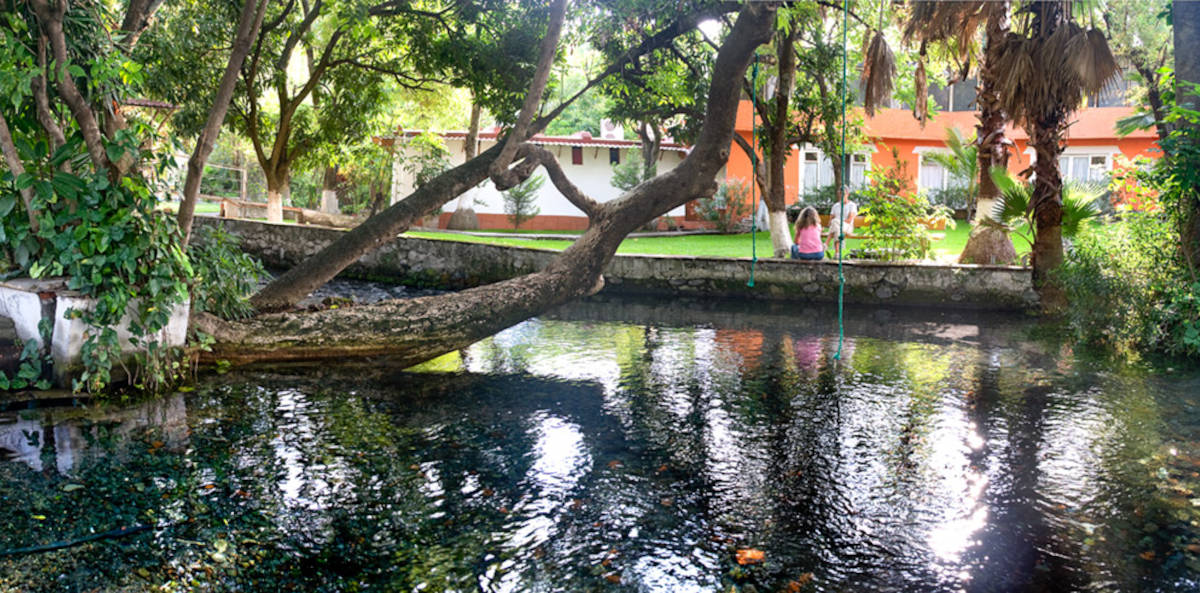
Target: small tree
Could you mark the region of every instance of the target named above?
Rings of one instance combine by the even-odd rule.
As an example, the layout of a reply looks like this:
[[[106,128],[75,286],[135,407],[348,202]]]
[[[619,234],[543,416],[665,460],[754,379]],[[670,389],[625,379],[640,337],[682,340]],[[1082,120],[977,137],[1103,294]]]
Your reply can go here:
[[[535,204],[538,192],[544,182],[544,178],[539,175],[534,175],[507,191],[503,192],[504,210],[515,229],[519,229],[521,224],[538,215],[540,210]]]

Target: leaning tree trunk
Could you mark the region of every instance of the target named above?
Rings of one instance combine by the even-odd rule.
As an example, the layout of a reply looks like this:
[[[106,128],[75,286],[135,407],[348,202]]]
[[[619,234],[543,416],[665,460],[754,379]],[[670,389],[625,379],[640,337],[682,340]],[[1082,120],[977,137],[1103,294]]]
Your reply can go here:
[[[218,340],[208,357],[233,361],[342,359],[348,356],[387,354],[401,368],[460,348],[571,299],[594,292],[604,284],[601,274],[627,233],[689,200],[712,195],[716,188],[715,175],[727,161],[742,78],[755,48],[770,37],[776,5],[747,3],[716,58],[703,127],[693,151],[676,168],[642,184],[613,201],[598,203],[579,194],[547,151],[528,144],[515,148],[525,154],[541,156],[553,182],[587,213],[592,222],[583,236],[540,272],[507,281],[450,294],[310,313],[279,313],[232,324],[204,316],[200,326]],[[482,180],[488,167],[502,158],[500,143],[473,160],[440,177],[346,235],[315,257],[326,262],[321,268],[327,280],[366,251],[394,237],[396,229],[428,209],[445,202]],[[276,302],[287,302],[286,293],[263,291]],[[307,273],[315,268],[309,264],[295,268]]]
[[[1030,145],[1035,150],[1036,160],[1033,166],[1035,177],[1031,205],[1033,212],[1035,239],[1032,249],[1031,259],[1034,288],[1038,291],[1043,309],[1050,312],[1060,311],[1065,305],[1065,293],[1052,274],[1064,261],[1062,234],[1062,181],[1059,166],[1059,157],[1062,151],[1062,138],[1063,124],[1066,118],[1065,108],[1060,108],[1029,127]]]
[[[641,141],[640,153],[642,158],[642,180],[649,179],[657,175],[657,165],[661,152],[662,134],[656,122],[640,122],[637,133]]]
[[[240,75],[242,65],[261,26],[265,14],[266,0],[245,0],[230,56],[204,127],[188,162],[183,194],[177,215],[177,222],[182,234],[182,246],[186,247],[190,239],[195,206],[198,198],[203,171],[223,123]]]
[[[1003,43],[1009,29],[1010,0],[999,0],[1000,6],[994,8],[986,23],[986,45],[983,58],[979,66],[977,103],[978,109],[977,141],[979,170],[978,197],[972,196],[969,205],[968,220],[975,220],[983,216],[990,216],[995,205],[1002,195],[992,178],[990,172],[993,167],[1007,168],[1010,140],[1004,135],[1008,118],[1002,107],[998,93],[998,78],[1002,73],[996,71],[994,67],[1002,53]]]

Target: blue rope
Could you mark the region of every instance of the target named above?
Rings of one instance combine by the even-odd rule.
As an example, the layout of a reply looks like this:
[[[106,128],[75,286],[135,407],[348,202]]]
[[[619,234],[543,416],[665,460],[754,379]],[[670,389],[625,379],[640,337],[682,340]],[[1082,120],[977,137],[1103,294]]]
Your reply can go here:
[[[843,61],[841,94],[842,104],[842,126],[841,149],[840,153],[843,185],[838,190],[841,194],[841,207],[838,215],[842,218],[838,225],[839,232],[838,241],[838,277],[839,281],[838,298],[838,317],[839,337],[837,351],[834,356],[834,360],[841,360],[844,340],[844,297],[845,279],[843,271],[843,258],[845,235],[845,213],[846,189],[848,182],[848,160],[846,154],[846,132],[847,128],[846,117],[847,91],[847,40],[848,8],[849,0],[843,0],[843,26],[842,39]]]
[[[751,119],[751,138],[752,148],[750,158],[752,168],[750,184],[753,208],[752,215],[752,261],[750,271],[750,276],[746,286],[753,288],[755,285],[754,275],[757,261],[756,246],[756,239],[757,231],[756,224],[758,201],[756,194],[756,179],[758,161],[757,157],[755,128],[754,124],[755,112],[754,106],[756,102],[756,83],[758,72],[758,57],[756,53],[752,69],[752,75],[751,94],[752,98]]]

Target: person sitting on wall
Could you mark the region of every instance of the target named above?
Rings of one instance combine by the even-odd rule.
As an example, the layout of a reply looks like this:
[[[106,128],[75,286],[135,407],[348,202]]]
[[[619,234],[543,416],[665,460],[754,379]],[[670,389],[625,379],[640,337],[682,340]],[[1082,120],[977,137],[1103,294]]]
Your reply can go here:
[[[829,238],[827,242],[827,247],[836,247],[835,253],[840,255],[843,241],[839,238],[853,234],[854,220],[858,212],[857,204],[851,199],[848,188],[843,186],[841,192],[841,199],[833,204],[830,211],[830,219]]]
[[[816,210],[811,207],[805,207],[797,218],[794,243],[791,247],[791,258],[805,260],[821,260],[825,257],[821,239],[821,228],[819,216]]]

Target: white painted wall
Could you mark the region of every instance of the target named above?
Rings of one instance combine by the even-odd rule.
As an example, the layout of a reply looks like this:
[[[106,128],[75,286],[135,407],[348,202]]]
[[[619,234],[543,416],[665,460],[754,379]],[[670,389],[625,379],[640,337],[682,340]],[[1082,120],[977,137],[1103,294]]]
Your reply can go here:
[[[545,148],[555,155],[569,179],[585,193],[600,202],[606,202],[619,196],[621,191],[611,185],[612,167],[609,161],[609,148],[583,146],[583,163],[579,165],[572,164],[572,147],[546,144]],[[542,168],[535,173],[545,179],[539,193],[537,204],[539,215],[580,216],[584,215],[566,200],[553,185]],[[485,181],[474,193],[474,203],[471,207],[478,213],[505,214],[502,194],[496,190],[490,181]],[[393,167],[391,204],[410,194],[413,187],[413,176],[404,171],[399,162],[400,149]],[[662,151],[658,165],[659,174],[668,171],[679,164],[685,155],[678,151]],[[462,138],[445,139],[445,146],[451,154],[450,160],[452,165],[457,166],[465,161]],[[623,165],[631,159],[641,163],[640,147],[620,148],[620,161]],[[495,140],[485,140],[480,142],[479,153],[495,145]],[[685,213],[685,207],[681,206],[669,212],[670,216],[682,217]],[[453,209],[455,204],[451,202],[446,208]]]

